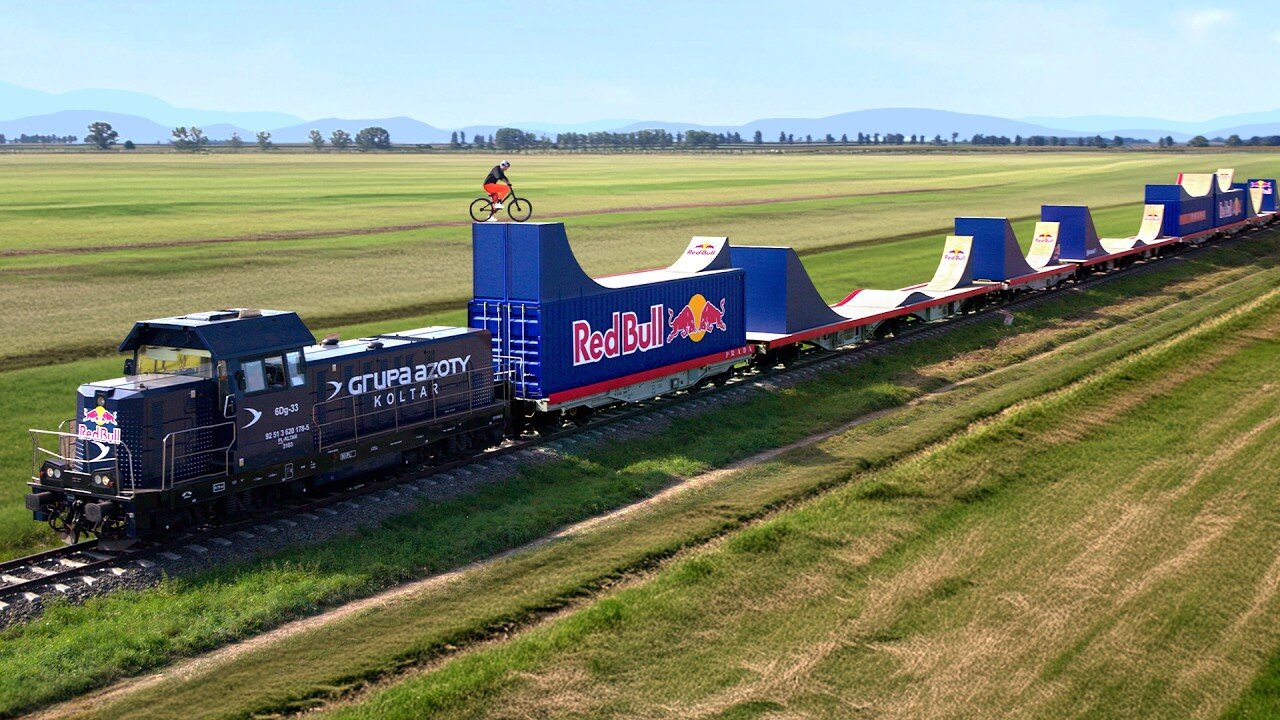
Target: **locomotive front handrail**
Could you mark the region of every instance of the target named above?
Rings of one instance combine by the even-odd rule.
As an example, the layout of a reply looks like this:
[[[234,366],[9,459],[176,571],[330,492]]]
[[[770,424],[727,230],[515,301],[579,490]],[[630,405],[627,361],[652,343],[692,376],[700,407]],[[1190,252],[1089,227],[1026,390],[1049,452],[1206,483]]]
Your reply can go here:
[[[229,475],[231,471],[231,453],[237,440],[237,427],[235,421],[227,421],[172,432],[165,435],[162,442],[161,485],[162,489],[169,489],[175,484],[218,475]],[[230,438],[225,446],[185,453],[181,455],[176,454],[176,443],[178,436],[201,431],[211,433],[227,426],[231,428]],[[223,452],[223,468],[221,472],[208,472],[180,478],[175,478],[178,461],[201,455],[210,455]]]
[[[33,448],[32,461],[33,467],[32,480],[38,482],[47,482],[40,475],[40,469],[44,462],[50,459],[59,460],[66,464],[66,471],[74,475],[91,476],[94,472],[85,468],[92,464],[111,463],[110,475],[115,483],[114,489],[95,487],[96,492],[113,492],[118,496],[132,496],[136,488],[132,453],[128,445],[122,440],[94,439],[92,442],[116,447],[115,457],[98,460],[85,459],[76,456],[77,441],[88,440],[73,433],[60,430],[51,430],[29,429]],[[59,448],[57,452],[43,446],[40,441],[42,437],[56,438]],[[125,472],[121,471],[121,450],[123,451]],[[59,428],[67,427],[67,420],[59,424]],[[65,454],[64,446],[70,448],[71,454]],[[128,482],[127,492],[125,486],[126,478]]]

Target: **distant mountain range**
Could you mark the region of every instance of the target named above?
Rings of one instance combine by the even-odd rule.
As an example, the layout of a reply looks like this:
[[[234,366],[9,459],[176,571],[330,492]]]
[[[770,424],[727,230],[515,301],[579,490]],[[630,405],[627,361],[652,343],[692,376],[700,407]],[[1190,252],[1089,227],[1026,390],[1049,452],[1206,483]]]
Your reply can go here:
[[[1101,135],[1152,139],[1169,135],[1182,142],[1197,134],[1209,137],[1280,135],[1280,110],[1226,116],[1201,122],[1172,121],[1148,117],[1102,116],[1007,118],[920,108],[894,108],[863,110],[819,118],[767,118],[740,125],[708,125],[662,120],[643,121],[623,119],[561,124],[531,121],[443,129],[409,117],[377,118],[328,118],[306,121],[290,114],[271,112],[234,112],[180,108],[145,93],[115,90],[80,90],[54,94],[0,82],[0,133],[11,139],[22,134],[85,135],[89,122],[108,121],[121,137],[141,143],[167,142],[174,126],[199,126],[213,139],[224,140],[236,132],[249,143],[260,130],[270,131],[276,143],[305,142],[311,129],[317,129],[327,137],[337,128],[354,134],[364,127],[383,126],[396,143],[446,143],[453,132],[465,133],[468,140],[478,134],[489,135],[506,126],[553,136],[562,132],[627,132],[645,129],[662,129],[674,133],[692,129],[721,133],[740,133],[745,140],[759,132],[771,143],[783,132],[799,138],[881,133],[951,137],[953,132],[966,139],[975,134],[1072,137]]]

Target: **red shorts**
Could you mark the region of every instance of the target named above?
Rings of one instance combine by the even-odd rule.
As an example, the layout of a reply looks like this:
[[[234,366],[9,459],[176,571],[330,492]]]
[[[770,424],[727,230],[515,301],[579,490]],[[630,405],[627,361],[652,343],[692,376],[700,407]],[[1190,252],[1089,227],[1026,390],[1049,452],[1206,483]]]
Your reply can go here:
[[[510,190],[509,186],[501,183],[486,183],[483,187],[493,201],[500,202],[509,194]]]

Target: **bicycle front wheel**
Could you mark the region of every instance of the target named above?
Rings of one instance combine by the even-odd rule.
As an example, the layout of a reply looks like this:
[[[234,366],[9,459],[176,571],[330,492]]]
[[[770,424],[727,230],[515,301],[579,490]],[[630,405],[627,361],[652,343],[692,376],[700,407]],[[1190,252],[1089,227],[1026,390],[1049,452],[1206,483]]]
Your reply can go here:
[[[517,222],[522,222],[527,220],[531,217],[532,211],[532,203],[525,199],[512,197],[507,205],[507,211],[510,218]]]
[[[470,214],[474,221],[479,222],[484,222],[490,219],[493,214],[492,204],[488,198],[477,198],[470,204]]]

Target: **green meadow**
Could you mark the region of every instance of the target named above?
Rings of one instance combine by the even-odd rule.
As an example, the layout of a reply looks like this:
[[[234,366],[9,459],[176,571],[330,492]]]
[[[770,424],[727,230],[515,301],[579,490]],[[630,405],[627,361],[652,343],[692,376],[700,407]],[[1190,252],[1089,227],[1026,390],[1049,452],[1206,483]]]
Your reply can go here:
[[[415,506],[387,526],[75,606],[56,604],[37,622],[0,631],[0,716],[24,713],[174,663],[395,585],[485,559],[755,455],[852,422],[846,431],[591,529],[463,572],[457,582],[109,699],[60,707],[55,714],[125,717],[247,717],[316,709],[348,716],[659,717],[843,716],[869,706],[888,716],[998,714],[1028,681],[1047,683],[1026,715],[1201,715],[1268,707],[1280,637],[1273,636],[1268,502],[1259,502],[1274,441],[1280,234],[1272,232],[1019,312],[1014,326],[984,323],[635,438],[524,469],[509,482],[440,504]],[[138,319],[237,305],[298,310],[316,332],[357,336],[399,328],[463,322],[471,275],[466,205],[493,157],[251,155],[195,156],[0,156],[0,332],[0,557],[23,554],[55,540],[23,510],[30,427],[54,427],[71,413],[74,385],[120,372],[113,346]],[[1136,232],[1144,183],[1170,182],[1177,172],[1235,167],[1239,177],[1277,175],[1272,154],[1098,152],[895,156],[516,156],[511,176],[543,220],[563,218],[583,268],[595,275],[667,265],[693,235],[728,235],[734,243],[796,246],[822,294],[832,302],[858,287],[893,288],[929,279],[955,215],[1010,216],[1025,247],[1041,203],[1089,204],[1103,236]],[[1123,648],[1140,641],[1141,661],[1122,674]],[[1253,478],[1238,488],[1227,481],[1237,470]],[[1179,643],[1207,657],[1209,673]],[[1230,553],[1229,568],[1207,562]]]

